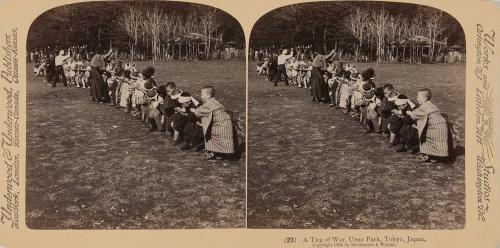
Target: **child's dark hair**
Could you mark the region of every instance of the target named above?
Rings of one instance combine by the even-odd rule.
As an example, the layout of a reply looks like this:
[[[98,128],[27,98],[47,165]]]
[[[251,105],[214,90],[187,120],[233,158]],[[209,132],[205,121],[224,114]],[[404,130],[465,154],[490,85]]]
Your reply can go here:
[[[165,86],[166,88],[167,89],[171,89],[176,88],[176,84],[174,82],[170,81],[171,82],[167,82]]]
[[[167,89],[166,91],[167,86],[165,85],[160,85],[158,88],[157,92],[161,97],[165,97],[167,94]]]
[[[129,70],[125,70],[123,74],[123,78],[124,77],[128,79],[132,78],[130,77],[131,73],[131,71]]]
[[[143,70],[142,73],[145,79],[149,79],[155,74],[155,70],[154,67],[150,66],[149,66]]]
[[[103,74],[108,78],[110,78],[111,77],[111,73],[109,71],[105,71]]]
[[[382,99],[385,97],[383,89],[383,87],[379,87],[375,89],[375,94],[377,98]]]
[[[350,79],[351,72],[346,70],[345,72],[344,70],[344,75],[342,76],[346,79]]]
[[[419,89],[418,92],[425,92],[426,94],[427,100],[431,100],[432,94],[430,90],[431,89],[425,88],[421,88],[423,89]]]
[[[215,95],[215,88],[212,86],[204,86],[202,89],[202,91],[204,91],[208,93],[211,97],[214,97]]]
[[[394,91],[394,88],[392,84],[385,84],[383,88],[383,89],[391,91]]]

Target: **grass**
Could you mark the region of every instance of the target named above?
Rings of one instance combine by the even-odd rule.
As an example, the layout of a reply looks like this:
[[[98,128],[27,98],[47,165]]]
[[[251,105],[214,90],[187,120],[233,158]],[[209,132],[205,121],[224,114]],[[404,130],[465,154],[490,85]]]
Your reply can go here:
[[[287,228],[382,229],[462,229],[465,224],[465,203],[464,158],[463,151],[452,166],[422,166],[414,155],[396,152],[387,146],[387,142],[376,135],[365,135],[361,125],[340,111],[311,101],[310,91],[282,86],[276,87],[254,72],[255,64],[251,62],[249,70],[248,185],[248,228]],[[412,65],[408,64],[366,64],[357,64],[360,71],[372,66],[378,75],[375,81],[378,86],[388,83],[393,84],[400,92],[408,95],[415,101],[417,89],[424,87],[432,89],[434,103],[449,116],[451,121],[464,123],[465,115],[465,64]],[[464,135],[464,126],[459,129]]]
[[[211,162],[204,161],[200,153],[193,151],[181,151],[167,141],[166,137],[158,133],[144,134],[147,127],[138,120],[120,110],[90,101],[89,91],[72,87],[60,87],[52,88],[40,78],[34,78],[31,63],[28,67],[27,105],[27,173],[26,224],[33,229],[144,229],[195,228],[245,228],[245,167],[244,158],[237,161]],[[199,96],[199,89],[206,84],[215,86],[218,98],[229,110],[238,111],[245,122],[245,61],[213,61],[208,62],[160,62],[155,65],[156,71],[155,78],[159,84],[173,81],[181,88]],[[143,68],[151,63],[138,62],[138,69]]]

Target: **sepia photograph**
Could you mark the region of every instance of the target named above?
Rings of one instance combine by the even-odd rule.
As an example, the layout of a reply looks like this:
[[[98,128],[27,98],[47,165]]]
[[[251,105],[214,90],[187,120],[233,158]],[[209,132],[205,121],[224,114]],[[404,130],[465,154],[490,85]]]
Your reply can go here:
[[[441,10],[423,5],[386,2],[354,1],[338,2],[327,1],[295,4],[274,9],[260,18],[252,29],[249,46],[248,93],[248,228],[272,229],[462,229],[465,225],[465,94],[466,50],[465,35],[461,25],[453,16]]]
[[[41,12],[31,25],[26,46],[27,56],[26,224],[31,229],[179,229],[244,228],[246,215],[245,162],[246,106],[246,57],[245,38],[242,27],[236,19],[224,11],[206,5],[167,1],[99,1],[65,5]]]

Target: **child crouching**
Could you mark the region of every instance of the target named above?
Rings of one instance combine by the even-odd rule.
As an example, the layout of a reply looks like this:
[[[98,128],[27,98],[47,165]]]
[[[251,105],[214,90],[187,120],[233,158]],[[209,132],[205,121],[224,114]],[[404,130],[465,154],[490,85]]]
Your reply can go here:
[[[422,89],[418,91],[417,99],[419,106],[411,112],[408,112],[412,119],[417,120],[418,133],[420,145],[421,161],[424,162],[435,162],[439,159],[443,159],[450,156],[451,150],[450,150],[448,126],[446,120],[442,115],[440,111],[431,101],[431,91],[428,89]]]
[[[211,86],[206,86],[201,89],[201,97],[203,104],[196,109],[191,111],[198,117],[201,118],[205,140],[206,159],[220,159],[224,157],[228,157],[235,153],[235,144],[233,134],[233,124],[230,115],[225,110],[224,106],[219,101],[215,99],[215,89]]]

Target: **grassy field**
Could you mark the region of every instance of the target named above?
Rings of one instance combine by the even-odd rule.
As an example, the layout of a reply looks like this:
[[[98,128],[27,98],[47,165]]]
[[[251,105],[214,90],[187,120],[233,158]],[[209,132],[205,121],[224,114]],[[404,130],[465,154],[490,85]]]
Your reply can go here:
[[[395,153],[379,135],[365,135],[361,125],[340,111],[311,101],[310,92],[304,89],[282,86],[276,87],[254,72],[255,64],[251,63],[249,68],[248,187],[248,228],[295,228],[410,229],[461,229],[465,226],[464,159],[463,142],[454,165],[423,165],[417,162],[417,157],[408,153]],[[434,103],[449,115],[451,122],[463,123],[465,116],[465,64],[410,65],[406,64],[357,64],[358,69],[374,68],[377,75],[375,81],[379,86],[388,83],[393,84],[400,92],[408,95],[415,101],[417,89],[424,87],[432,89]],[[464,129],[463,125],[460,129],[463,137]]]
[[[27,178],[26,221],[29,228],[38,229],[157,229],[180,228],[240,228],[245,226],[245,168],[244,157],[238,161],[210,162],[204,161],[201,154],[194,151],[183,151],[169,143],[165,136],[155,133],[145,134],[147,127],[138,120],[118,109],[90,101],[88,90],[71,87],[51,87],[41,79],[33,76],[32,65],[28,65],[27,120]],[[213,61],[209,62],[164,62],[156,64],[156,79],[159,84],[172,80],[181,88],[199,96],[199,89],[206,84],[216,86],[217,97],[229,110],[238,111],[245,122],[245,61]],[[138,68],[143,68],[147,65],[140,61]]]

